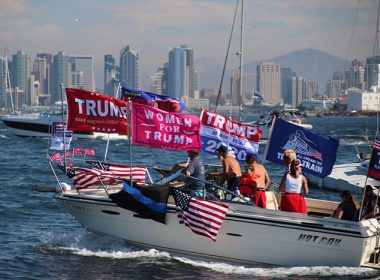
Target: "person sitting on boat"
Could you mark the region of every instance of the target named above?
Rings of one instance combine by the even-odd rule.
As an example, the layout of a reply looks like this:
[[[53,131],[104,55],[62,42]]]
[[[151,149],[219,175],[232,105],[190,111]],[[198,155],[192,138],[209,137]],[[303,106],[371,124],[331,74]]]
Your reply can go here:
[[[290,171],[291,162],[295,160],[297,160],[296,152],[295,151],[290,149],[286,149],[283,153],[283,160],[284,164],[286,167],[285,174],[288,174]]]
[[[255,173],[258,175],[256,179],[255,178],[256,186],[253,193],[254,199],[254,204],[260,207],[265,208],[266,208],[266,196],[265,192],[268,187],[270,183],[270,179],[267,171],[263,165],[258,163],[257,160],[256,155],[252,154],[247,154],[246,158],[246,162],[247,166],[253,166]]]
[[[307,210],[305,200],[301,194],[302,190],[306,195],[309,192],[306,178],[301,174],[301,170],[302,166],[299,160],[292,160],[290,167],[290,173],[283,175],[280,186],[280,191],[284,193],[281,199],[281,203],[280,207],[282,211],[299,213],[306,214]]]
[[[221,178],[221,184],[224,184],[227,180],[228,188],[229,190],[234,192],[239,195],[240,195],[239,187],[240,183],[240,178],[242,174],[241,171],[240,166],[237,160],[233,157],[228,154],[228,150],[227,146],[223,145],[221,145],[216,151],[218,156],[222,162],[223,168],[223,173],[217,175],[222,177]]]
[[[357,213],[358,213],[359,205],[355,198],[351,193],[350,191],[346,190],[344,190],[341,194],[341,196],[342,202],[339,204],[332,217],[339,219],[351,221],[357,220],[356,216],[358,216]]]
[[[362,213],[361,220],[364,220],[372,218],[379,215],[379,208],[377,204],[379,202],[377,196],[374,192],[374,188],[370,185],[366,185],[364,193],[363,208]]]
[[[255,172],[255,167],[252,165],[247,165],[245,169],[245,173],[243,173],[240,179],[240,187],[239,185],[240,190],[240,194],[244,197],[248,197],[254,199],[254,194],[257,188],[257,184],[256,179],[260,177],[260,175]]]

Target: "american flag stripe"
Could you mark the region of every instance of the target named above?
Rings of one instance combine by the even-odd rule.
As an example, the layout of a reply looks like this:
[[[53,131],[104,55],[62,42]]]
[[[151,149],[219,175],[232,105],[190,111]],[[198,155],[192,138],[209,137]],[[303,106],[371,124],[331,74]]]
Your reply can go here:
[[[380,150],[380,138],[379,140],[377,136],[374,142],[373,147],[375,150]]]
[[[72,168],[73,171],[75,175],[71,178],[76,188],[81,189],[87,188],[95,184],[99,184],[102,182],[104,183],[109,182],[113,180],[112,178],[103,177],[101,176],[105,176],[110,175],[100,170],[95,169],[81,168]]]
[[[124,179],[130,179],[130,174],[131,170],[130,166],[126,165],[121,165],[110,163],[106,163],[98,161],[85,161],[95,167],[96,169],[106,171],[104,172],[109,172],[108,175],[118,177]],[[145,167],[141,166],[132,166],[132,179],[137,182],[145,182],[146,172],[146,171]]]
[[[181,191],[173,188],[173,194],[175,199],[176,205],[177,215],[180,223],[184,224],[187,226],[195,233],[208,237],[215,242],[220,228],[224,220],[226,214],[228,210],[228,206],[222,204],[214,201],[206,200],[196,197],[192,197]]]

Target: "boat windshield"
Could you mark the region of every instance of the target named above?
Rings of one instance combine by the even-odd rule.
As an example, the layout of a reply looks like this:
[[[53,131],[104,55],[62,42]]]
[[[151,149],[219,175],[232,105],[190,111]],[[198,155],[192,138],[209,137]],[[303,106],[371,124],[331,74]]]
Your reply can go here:
[[[184,175],[180,170],[168,176],[161,180],[159,182],[169,186],[178,188],[187,193],[193,196],[201,197],[205,199],[216,200],[226,202],[234,202],[248,204],[253,204],[250,200],[242,197],[230,191],[223,187],[216,184],[216,182],[203,180],[195,177]]]
[[[51,115],[62,115],[62,106],[60,105],[54,104],[56,105],[54,105],[47,110],[42,113],[42,114]],[[64,103],[64,114],[66,114],[66,106]]]

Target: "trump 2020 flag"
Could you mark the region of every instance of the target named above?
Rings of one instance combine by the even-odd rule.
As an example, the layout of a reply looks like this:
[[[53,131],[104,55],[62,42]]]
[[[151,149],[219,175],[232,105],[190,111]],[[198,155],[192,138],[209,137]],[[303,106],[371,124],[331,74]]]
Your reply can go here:
[[[156,108],[169,112],[180,113],[185,107],[183,103],[179,100],[175,98],[168,96],[160,95],[144,91],[127,88],[122,87],[122,100],[126,101],[130,101],[138,103],[143,104]]]
[[[373,145],[372,155],[371,158],[368,171],[368,177],[372,178],[376,180],[380,181],[380,136],[378,135],[376,135]]]
[[[136,103],[131,103],[132,115],[132,140],[134,144],[169,150],[201,150],[200,133],[200,121],[198,117],[193,115],[188,115],[168,112],[145,105]]]
[[[66,88],[66,93],[68,113],[68,128],[74,131],[109,133],[116,133],[124,135],[128,135],[128,126],[129,106],[128,102],[109,97],[98,93],[80,89]]]
[[[51,132],[52,130],[51,137],[51,144],[50,149],[55,150],[62,150],[66,149],[66,150],[70,149],[70,144],[72,140],[73,131],[64,130],[64,124],[61,122],[52,122],[51,127]],[[64,143],[65,141],[66,148],[64,147]],[[65,138],[63,137],[64,133],[65,131]]]
[[[165,223],[165,219],[167,206],[167,202],[169,193],[169,187],[159,186],[137,186],[131,187],[128,183],[124,182],[123,188],[120,192],[108,195],[118,206],[132,211],[139,214],[144,217],[152,219],[161,223]]]
[[[283,154],[284,150],[289,149],[294,150],[297,155],[297,159],[301,160],[302,167],[302,171],[320,177],[325,177],[331,173],[336,157],[337,150],[339,145],[339,140],[331,137],[325,136],[313,131],[291,123],[281,119],[276,119],[269,138],[267,147],[266,160],[276,163],[283,164]]]
[[[221,145],[225,145],[226,142],[232,149],[237,160],[241,161],[245,161],[246,156],[249,152],[257,156],[259,147],[259,142],[263,131],[258,127],[252,125],[239,123],[221,115],[203,110],[201,114],[201,131],[202,151],[215,155],[215,151]]]

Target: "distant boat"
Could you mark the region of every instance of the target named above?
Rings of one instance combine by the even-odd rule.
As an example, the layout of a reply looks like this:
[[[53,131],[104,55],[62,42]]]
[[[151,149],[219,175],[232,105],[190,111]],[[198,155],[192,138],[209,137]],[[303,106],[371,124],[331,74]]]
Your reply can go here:
[[[62,112],[61,105],[56,104],[46,111],[39,113],[22,114],[18,115],[12,115],[6,116],[1,119],[4,124],[7,128],[7,131],[11,134],[22,137],[46,137],[46,138],[51,136],[51,131],[50,126],[52,122],[62,122]],[[86,138],[93,139],[99,136],[95,133],[91,132],[76,132],[72,135],[76,138]],[[66,116],[64,116],[64,120],[66,120]]]

